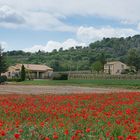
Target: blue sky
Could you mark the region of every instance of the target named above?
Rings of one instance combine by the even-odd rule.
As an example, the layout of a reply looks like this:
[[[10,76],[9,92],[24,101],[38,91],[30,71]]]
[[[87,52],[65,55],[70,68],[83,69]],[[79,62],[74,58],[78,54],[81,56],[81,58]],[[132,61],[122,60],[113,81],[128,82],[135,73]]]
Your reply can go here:
[[[35,52],[39,50],[50,51],[54,49],[58,49],[62,47],[66,49],[77,45],[86,46],[91,42],[98,40],[100,40],[104,37],[123,37],[132,36],[140,33],[140,15],[139,17],[140,10],[139,6],[140,2],[139,0],[104,0],[73,0],[69,1],[63,0],[9,0],[0,0],[0,42],[5,49],[6,50],[21,50]]]

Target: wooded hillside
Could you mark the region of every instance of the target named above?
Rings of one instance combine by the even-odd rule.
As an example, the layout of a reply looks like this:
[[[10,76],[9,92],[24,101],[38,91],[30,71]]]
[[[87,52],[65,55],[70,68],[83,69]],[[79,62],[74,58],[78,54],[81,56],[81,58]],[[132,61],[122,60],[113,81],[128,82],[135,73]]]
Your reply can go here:
[[[140,50],[140,35],[136,35],[132,37],[122,38],[104,38],[103,40],[94,42],[94,43],[89,44],[89,46],[85,47],[78,46],[74,46],[67,50],[63,50],[63,48],[59,49],[58,51],[54,49],[51,53],[40,51],[39,51],[35,53],[29,53],[31,52],[26,53],[22,51],[10,51],[6,52],[8,63],[9,65],[13,65],[17,63],[26,63],[41,64],[45,64],[51,67],[56,71],[78,70],[88,70],[90,69],[92,64],[99,59],[101,54],[104,54],[105,58],[107,61],[112,60],[119,60],[127,64],[131,64],[128,58],[131,55],[136,54],[138,55],[136,59],[139,66],[140,68],[140,56],[139,58]],[[132,56],[130,57],[135,57],[133,56]],[[131,52],[136,52],[134,53]]]

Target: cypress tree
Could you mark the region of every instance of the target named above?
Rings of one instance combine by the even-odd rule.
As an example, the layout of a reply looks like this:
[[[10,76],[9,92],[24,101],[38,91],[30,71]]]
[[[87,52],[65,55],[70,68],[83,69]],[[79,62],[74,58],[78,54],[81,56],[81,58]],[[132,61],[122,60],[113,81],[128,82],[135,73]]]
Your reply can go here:
[[[0,77],[2,73],[6,72],[8,67],[6,62],[6,58],[5,58],[1,44],[0,45]]]
[[[22,65],[21,70],[21,81],[25,81],[26,77],[26,73],[24,65]]]

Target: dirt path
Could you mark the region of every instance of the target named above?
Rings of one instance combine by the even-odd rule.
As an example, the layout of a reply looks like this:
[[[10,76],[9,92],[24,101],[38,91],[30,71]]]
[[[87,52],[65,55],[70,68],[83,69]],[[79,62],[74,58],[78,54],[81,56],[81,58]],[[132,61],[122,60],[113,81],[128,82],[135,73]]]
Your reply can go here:
[[[123,89],[113,88],[95,88],[85,87],[69,86],[39,86],[27,85],[29,86],[21,85],[0,85],[0,94],[44,94],[48,93],[55,94],[62,94],[79,93],[106,93],[117,92],[115,93],[122,92],[131,92],[132,90]]]

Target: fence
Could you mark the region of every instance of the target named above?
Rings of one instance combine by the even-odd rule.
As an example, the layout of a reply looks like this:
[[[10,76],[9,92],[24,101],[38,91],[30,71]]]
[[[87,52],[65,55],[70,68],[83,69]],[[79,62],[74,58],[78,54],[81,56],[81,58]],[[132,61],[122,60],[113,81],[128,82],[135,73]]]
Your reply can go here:
[[[85,79],[90,80],[94,79],[92,80],[97,79],[123,79],[121,80],[126,79],[126,80],[129,79],[127,80],[131,79],[129,80],[134,79],[140,79],[140,75],[127,75],[129,74],[125,75],[113,75],[99,74],[76,74],[70,73],[69,75],[69,79]]]

